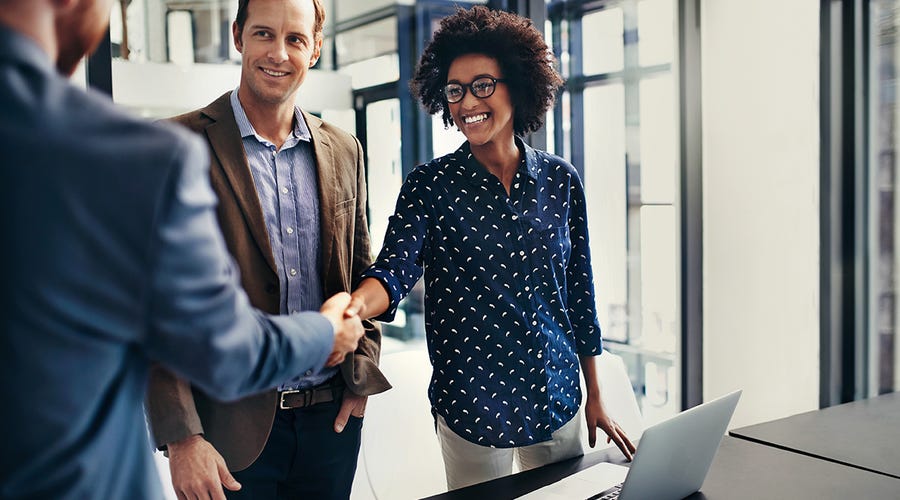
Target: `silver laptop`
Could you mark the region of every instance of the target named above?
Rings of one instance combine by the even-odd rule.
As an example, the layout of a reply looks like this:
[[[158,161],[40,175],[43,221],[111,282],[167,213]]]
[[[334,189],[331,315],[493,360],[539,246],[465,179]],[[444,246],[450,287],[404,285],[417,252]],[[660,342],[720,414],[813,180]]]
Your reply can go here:
[[[739,390],[697,406],[648,428],[644,432],[624,482],[591,498],[596,499],[642,500],[651,499],[657,500],[681,499],[699,490],[703,483],[741,395]]]

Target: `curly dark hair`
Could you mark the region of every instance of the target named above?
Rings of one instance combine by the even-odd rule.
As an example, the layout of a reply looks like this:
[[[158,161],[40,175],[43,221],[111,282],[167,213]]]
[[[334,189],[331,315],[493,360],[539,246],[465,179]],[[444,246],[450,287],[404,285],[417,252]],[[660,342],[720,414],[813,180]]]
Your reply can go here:
[[[514,110],[513,126],[515,134],[521,135],[538,130],[542,126],[546,112],[553,106],[557,92],[564,82],[555,68],[556,60],[540,33],[530,20],[505,11],[496,11],[477,5],[467,10],[461,8],[454,14],[444,18],[421,57],[414,76],[410,82],[410,89],[430,114],[441,112],[445,126],[454,125],[443,91],[450,66],[457,57],[468,54],[480,54],[493,58],[498,62],[509,89]]]

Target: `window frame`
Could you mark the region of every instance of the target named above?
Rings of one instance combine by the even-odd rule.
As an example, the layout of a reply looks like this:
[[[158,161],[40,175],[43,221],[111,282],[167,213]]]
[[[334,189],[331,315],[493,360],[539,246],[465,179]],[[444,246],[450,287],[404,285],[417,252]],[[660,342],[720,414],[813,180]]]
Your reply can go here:
[[[629,93],[639,92],[641,79],[665,72],[672,74],[678,97],[678,132],[679,156],[676,167],[676,198],[674,205],[679,218],[677,288],[679,327],[675,364],[678,368],[680,390],[678,406],[683,410],[703,402],[702,340],[703,334],[702,243],[703,239],[702,140],[702,118],[700,96],[701,51],[700,46],[700,0],[678,0],[673,11],[676,25],[677,50],[671,63],[641,67],[636,55],[625,46],[625,66],[621,71],[585,76],[580,66],[583,54],[581,46],[581,19],[584,15],[608,8],[621,6],[637,10],[637,0],[558,0],[547,3],[547,16],[552,26],[553,49],[558,60],[562,61],[561,22],[568,23],[569,68],[564,68],[567,79],[561,100],[567,98],[571,109],[571,131],[584,130],[584,90],[596,86],[620,82],[625,86],[626,114],[640,111],[631,107],[639,97]],[[580,175],[584,176],[584,134],[574,133],[567,137],[564,130],[563,106],[557,106],[554,112],[554,141],[558,153],[570,159]],[[629,270],[628,286],[629,308],[635,299],[640,302],[640,284],[635,291],[631,281],[640,279],[640,271]],[[639,189],[639,166],[628,164],[626,177],[630,193],[634,186]],[[629,215],[628,230],[629,247],[639,237],[640,225]],[[628,195],[628,212],[639,211],[641,206],[650,205]],[[636,26],[626,19],[623,36],[636,36]],[[639,141],[630,139],[626,148],[639,147]]]
[[[869,4],[868,0],[820,0],[820,250],[820,386],[819,405],[823,408],[868,397],[869,278],[868,240],[869,232],[867,217],[869,164],[868,158],[869,122],[868,116],[869,96],[867,91],[869,60],[868,42]]]

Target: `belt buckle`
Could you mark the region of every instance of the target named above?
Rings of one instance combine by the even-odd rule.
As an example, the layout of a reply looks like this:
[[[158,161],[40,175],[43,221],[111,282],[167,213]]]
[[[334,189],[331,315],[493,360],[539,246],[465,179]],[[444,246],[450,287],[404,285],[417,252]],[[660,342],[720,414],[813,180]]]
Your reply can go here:
[[[287,390],[279,393],[279,408],[283,410],[291,409],[296,408],[291,406],[286,406],[285,400],[285,396],[292,394],[303,394],[303,401],[302,405],[296,407],[304,407],[308,406],[311,400],[311,391],[307,390]]]

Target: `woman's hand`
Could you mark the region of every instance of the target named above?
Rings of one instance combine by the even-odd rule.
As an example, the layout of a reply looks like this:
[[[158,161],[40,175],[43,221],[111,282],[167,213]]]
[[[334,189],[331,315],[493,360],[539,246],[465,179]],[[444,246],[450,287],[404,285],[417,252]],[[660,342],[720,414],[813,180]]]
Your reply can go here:
[[[624,431],[607,413],[599,393],[593,395],[589,394],[587,400],[585,407],[585,416],[588,429],[589,444],[592,449],[596,442],[596,429],[600,428],[607,434],[607,443],[615,442],[616,446],[621,450],[627,460],[631,461],[636,448]]]

